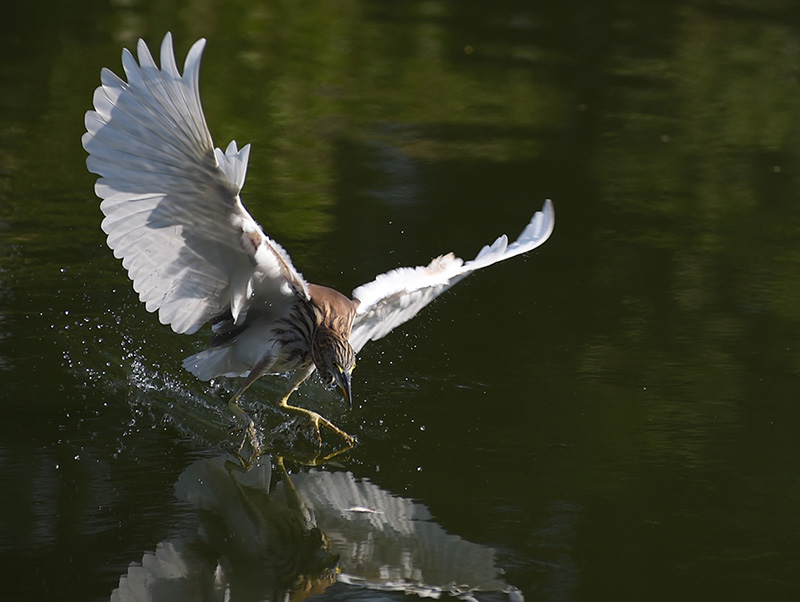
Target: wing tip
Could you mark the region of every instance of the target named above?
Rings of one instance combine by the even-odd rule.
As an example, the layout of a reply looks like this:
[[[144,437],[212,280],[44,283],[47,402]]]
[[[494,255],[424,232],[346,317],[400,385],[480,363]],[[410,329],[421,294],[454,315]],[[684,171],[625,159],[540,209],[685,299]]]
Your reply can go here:
[[[541,215],[543,223],[542,226],[543,229],[540,235],[546,240],[553,233],[555,222],[555,218],[554,205],[551,199],[547,198],[544,202],[542,209],[534,215],[534,220],[537,215]]]

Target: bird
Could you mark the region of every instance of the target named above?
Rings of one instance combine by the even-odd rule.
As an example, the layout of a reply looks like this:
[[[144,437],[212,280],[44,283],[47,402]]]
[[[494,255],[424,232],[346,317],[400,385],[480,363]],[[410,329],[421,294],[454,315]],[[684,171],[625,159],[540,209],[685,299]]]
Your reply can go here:
[[[116,258],[120,259],[142,303],[177,334],[193,334],[206,325],[211,327],[209,347],[183,360],[183,367],[204,382],[222,376],[245,379],[227,403],[231,412],[241,420],[247,436],[255,446],[255,423],[239,405],[240,396],[263,375],[292,373],[277,407],[312,424],[321,446],[320,426],[340,436],[349,447],[356,439],[313,410],[289,404],[290,396],[315,370],[327,388],[338,387],[352,410],[352,376],[357,354],[367,342],[381,338],[416,315],[435,298],[474,271],[533,250],[549,239],[554,227],[554,206],[548,198],[512,244],[504,234],[483,249],[469,262],[449,253],[436,257],[426,266],[395,268],[356,288],[349,297],[330,287],[307,282],[294,265],[287,251],[267,234],[246,209],[241,198],[251,146],[238,147],[234,140],[223,150],[213,144],[200,100],[199,71],[206,40],[202,37],[192,45],[179,72],[170,32],[161,40],[159,68],[144,40],[137,41],[138,61],[126,47],[121,54],[125,80],[104,67],[93,97],[93,110],[86,111],[82,142],[88,171],[99,176],[94,187],[104,217],[100,225]]]

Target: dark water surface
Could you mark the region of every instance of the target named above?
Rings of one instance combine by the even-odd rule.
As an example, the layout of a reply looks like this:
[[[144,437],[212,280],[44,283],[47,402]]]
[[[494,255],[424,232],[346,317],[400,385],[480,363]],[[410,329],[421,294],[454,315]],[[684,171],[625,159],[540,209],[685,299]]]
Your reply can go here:
[[[378,593],[401,574],[433,586],[484,580],[487,600],[800,600],[800,13],[790,2],[446,2],[13,2],[0,21],[0,532],[5,600],[101,600],[128,595],[147,571],[185,575],[164,599],[200,599],[199,590],[223,569],[234,575],[233,600],[281,599],[282,581],[306,570],[305,586],[327,599],[401,599],[402,593]],[[554,237],[536,252],[472,276],[403,328],[362,350],[354,380],[356,408],[351,412],[317,384],[305,385],[295,401],[322,411],[360,439],[356,450],[319,472],[287,459],[298,494],[316,513],[317,532],[292,507],[278,463],[243,474],[225,469],[224,453],[233,443],[223,401],[235,384],[202,385],[180,369],[180,359],[202,346],[205,336],[177,336],[141,307],[120,265],[106,247],[80,137],[101,66],[120,71],[120,50],[141,36],[156,47],[166,30],[173,31],[180,63],[193,40],[208,37],[200,89],[216,145],[253,143],[244,201],[265,230],[285,246],[306,278],[347,291],[393,267],[421,264],[449,249],[468,257],[503,231],[515,236],[548,196],[556,205]],[[277,418],[267,404],[280,386],[265,381],[247,394],[245,406],[271,425]],[[323,567],[340,554],[340,582],[325,590]],[[316,539],[322,531],[332,545],[329,556]],[[366,514],[368,502],[384,514]]]

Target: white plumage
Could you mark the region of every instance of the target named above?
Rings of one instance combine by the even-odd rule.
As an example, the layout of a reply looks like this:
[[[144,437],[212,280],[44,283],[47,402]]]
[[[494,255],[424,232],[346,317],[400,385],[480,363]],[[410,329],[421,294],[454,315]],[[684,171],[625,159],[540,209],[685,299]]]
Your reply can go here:
[[[182,77],[175,64],[171,35],[167,34],[161,46],[161,69],[157,68],[144,41],[138,43],[139,65],[126,49],[122,57],[127,83],[105,68],[101,73],[101,85],[94,94],[95,110],[86,113],[83,145],[90,155],[86,162],[89,170],[100,175],[94,191],[102,199],[101,208],[106,217],[101,224],[116,257],[120,258],[148,311],[158,311],[160,321],[179,333],[194,333],[204,324],[229,308],[236,323],[243,321],[252,302],[287,307],[298,297],[307,296],[306,285],[283,249],[265,235],[241,203],[239,193],[244,183],[250,145],[238,150],[234,141],[223,151],[213,147],[200,102],[198,81],[200,60],[205,40],[196,41],[187,57]]]
[[[182,76],[175,62],[171,34],[165,35],[161,47],[161,68],[157,67],[144,41],[138,42],[138,61],[125,49],[121,58],[127,82],[104,68],[94,98],[94,110],[86,113],[83,146],[88,151],[87,168],[100,176],[95,187],[105,218],[101,224],[116,257],[121,259],[142,302],[177,333],[195,333],[202,325],[230,312],[231,328],[245,327],[232,343],[212,348],[188,359],[184,365],[203,380],[222,374],[246,375],[254,365],[265,366],[270,354],[280,354],[271,341],[276,323],[287,316],[295,304],[310,300],[309,285],[293,265],[285,249],[268,237],[243,206],[239,194],[244,184],[250,148],[231,142],[224,151],[213,146],[199,98],[199,64],[206,40],[198,40],[189,51]],[[548,200],[513,244],[504,235],[481,250],[474,260],[465,262],[451,253],[435,258],[428,266],[395,269],[354,290],[353,299],[359,301],[349,339],[354,352],[412,318],[436,297],[473,271],[531,250],[545,242],[554,228],[553,204]]]
[[[435,258],[428,266],[411,268],[400,268],[381,275],[371,282],[360,286],[353,291],[353,298],[360,300],[350,340],[351,344],[357,353],[366,342],[383,337],[393,329],[414,317],[418,312],[446,290],[474,271],[498,262],[532,250],[545,242],[552,232],[554,225],[554,210],[551,200],[546,200],[542,211],[535,213],[531,221],[514,244],[508,245],[506,236],[502,235],[491,245],[484,246],[473,261],[465,262],[451,253]]]

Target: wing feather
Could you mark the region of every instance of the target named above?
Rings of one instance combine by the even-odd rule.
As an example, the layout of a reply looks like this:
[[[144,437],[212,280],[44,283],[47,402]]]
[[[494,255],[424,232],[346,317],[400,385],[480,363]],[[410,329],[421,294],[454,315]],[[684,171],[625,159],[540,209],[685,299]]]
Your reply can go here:
[[[83,144],[88,153],[87,168],[100,176],[95,187],[105,218],[101,224],[110,246],[128,272],[136,292],[149,311],[158,311],[160,321],[180,333],[191,333],[216,316],[229,310],[236,323],[242,323],[251,305],[287,306],[298,297],[308,298],[307,285],[282,247],[267,237],[242,204],[239,195],[245,180],[250,148],[231,142],[224,151],[213,147],[199,96],[199,66],[206,40],[197,40],[187,55],[182,76],[177,65],[169,32],[162,42],[159,69],[145,43],[141,39],[137,46],[138,61],[127,49],[121,54],[125,80],[105,68],[93,97],[94,110],[86,113]]]
[[[554,211],[552,203],[548,198],[541,211],[536,212],[530,222],[515,242],[509,245],[507,237],[503,234],[491,244],[484,246],[473,260],[465,262],[451,253],[436,258],[427,266],[399,268],[378,276],[375,280],[353,290],[353,298],[360,301],[349,341],[356,353],[369,341],[381,338],[393,329],[409,320],[437,297],[472,272],[509,258],[531,251],[542,244],[548,239],[554,228]]]

